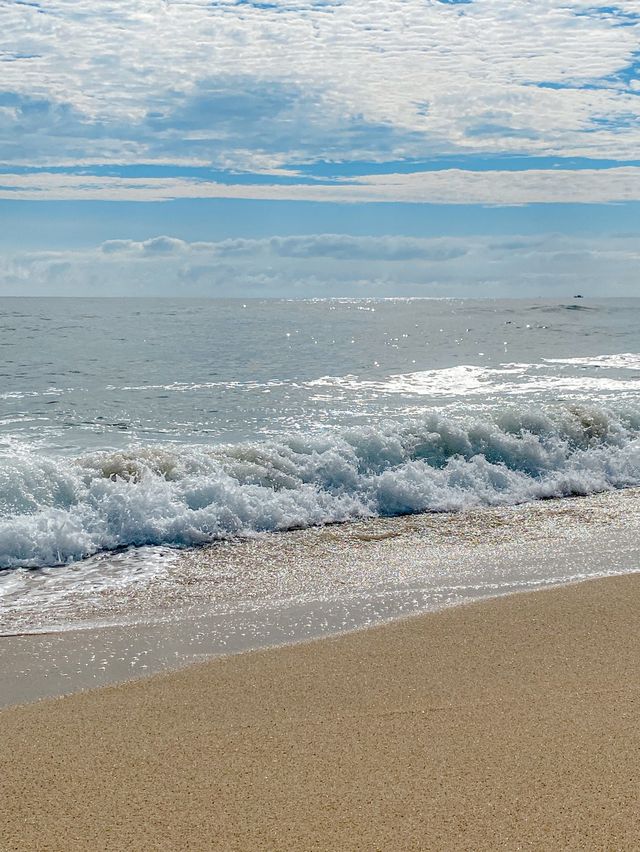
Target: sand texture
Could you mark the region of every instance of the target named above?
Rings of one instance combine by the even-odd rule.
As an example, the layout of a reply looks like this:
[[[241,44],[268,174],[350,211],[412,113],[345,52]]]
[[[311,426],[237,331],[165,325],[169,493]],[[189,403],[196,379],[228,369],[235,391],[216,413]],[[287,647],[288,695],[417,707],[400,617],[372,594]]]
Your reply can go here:
[[[177,850],[640,849],[640,574],[479,603],[315,643],[224,658],[171,674],[0,712],[0,848],[4,850]]]

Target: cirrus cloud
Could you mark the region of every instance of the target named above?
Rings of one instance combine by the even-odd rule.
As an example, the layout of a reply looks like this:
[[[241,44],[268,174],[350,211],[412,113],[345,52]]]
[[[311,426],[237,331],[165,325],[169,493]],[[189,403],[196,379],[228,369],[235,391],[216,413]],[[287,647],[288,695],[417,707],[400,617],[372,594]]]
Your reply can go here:
[[[134,178],[42,172],[26,174],[0,174],[0,198],[18,200],[103,200],[158,201],[211,198],[310,201],[332,203],[362,203],[393,202],[468,205],[516,205],[540,203],[608,203],[640,200],[640,166],[625,166],[599,169],[531,169],[516,171],[447,169],[397,174],[374,174],[335,179],[330,184],[317,181],[305,183],[268,183],[258,182],[230,183],[184,178]]]

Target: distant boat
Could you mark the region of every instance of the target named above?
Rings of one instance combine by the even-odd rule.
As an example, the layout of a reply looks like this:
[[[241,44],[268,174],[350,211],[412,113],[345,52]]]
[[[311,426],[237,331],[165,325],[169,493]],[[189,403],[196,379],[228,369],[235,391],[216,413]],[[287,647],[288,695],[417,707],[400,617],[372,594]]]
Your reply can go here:
[[[584,297],[580,294],[578,294],[573,297],[575,299],[581,299]]]

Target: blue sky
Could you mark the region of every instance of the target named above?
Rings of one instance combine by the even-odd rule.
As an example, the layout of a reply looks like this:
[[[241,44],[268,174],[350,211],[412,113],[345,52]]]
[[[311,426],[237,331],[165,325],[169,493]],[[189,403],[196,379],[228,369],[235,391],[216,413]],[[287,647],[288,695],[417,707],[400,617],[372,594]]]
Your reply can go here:
[[[279,0],[255,3],[238,0],[105,0],[97,5],[86,0],[2,0],[0,16],[0,294],[281,296],[384,295],[564,296],[577,291],[592,295],[636,295],[640,254],[640,11],[636,0],[605,6],[574,0],[560,4],[543,0]]]

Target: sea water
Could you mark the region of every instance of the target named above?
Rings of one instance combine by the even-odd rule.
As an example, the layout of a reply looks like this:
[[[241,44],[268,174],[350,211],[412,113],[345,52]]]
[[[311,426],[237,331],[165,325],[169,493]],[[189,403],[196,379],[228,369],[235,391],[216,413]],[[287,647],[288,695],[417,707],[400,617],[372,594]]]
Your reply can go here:
[[[185,603],[175,589],[194,576],[192,556],[206,545],[218,545],[197,568],[205,585],[219,572],[234,582],[246,574],[246,560],[229,559],[226,544],[251,541],[254,586],[261,589],[260,553],[268,553],[273,534],[362,519],[401,517],[417,513],[463,513],[640,486],[640,300],[488,301],[411,299],[282,301],[269,300],[1,299],[0,316],[0,629],[24,629],[108,616],[116,599],[118,618],[135,618],[141,599]],[[293,579],[305,558],[295,545],[297,563],[280,552],[282,599],[294,600]],[[299,593],[322,594],[322,568],[310,560]],[[428,559],[412,572],[412,586],[429,585]],[[225,604],[225,583],[216,582],[215,605]],[[243,601],[251,597],[251,582],[242,583]]]

